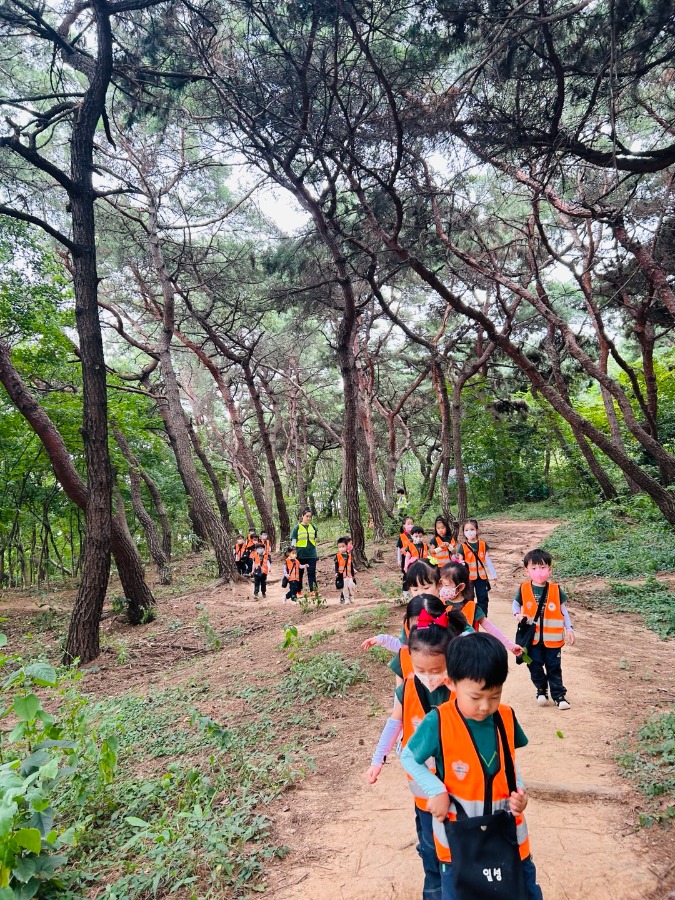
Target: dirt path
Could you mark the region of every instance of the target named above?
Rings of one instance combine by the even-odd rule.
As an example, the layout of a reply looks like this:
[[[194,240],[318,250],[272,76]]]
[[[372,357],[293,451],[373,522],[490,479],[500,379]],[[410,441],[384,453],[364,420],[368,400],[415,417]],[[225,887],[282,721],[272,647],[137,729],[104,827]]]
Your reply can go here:
[[[626,620],[588,612],[570,603],[577,634],[577,645],[564,651],[563,671],[572,708],[569,712],[537,707],[527,668],[513,665],[504,692],[505,702],[513,705],[531,743],[519,753],[519,767],[532,792],[527,814],[533,852],[546,900],[628,900],[669,896],[665,877],[672,863],[663,833],[634,835],[633,793],[616,772],[617,741],[638,726],[650,711],[664,708],[675,688],[674,648]],[[376,787],[365,784],[364,773],[391,700],[394,680],[383,666],[379,685],[372,688],[380,708],[375,716],[367,706],[347,703],[337,737],[319,758],[317,773],[286,798],[277,820],[279,836],[293,848],[288,858],[271,872],[267,895],[274,900],[320,899],[325,900],[368,900],[390,898],[417,900],[421,895],[421,866],[416,854],[412,802],[398,759],[386,765]],[[537,546],[558,522],[494,521],[483,526],[501,580],[491,594],[490,618],[506,632],[512,634],[511,598],[519,581],[523,549]],[[313,629],[341,619],[340,607],[323,611]],[[356,644],[363,638],[359,632],[352,636]]]

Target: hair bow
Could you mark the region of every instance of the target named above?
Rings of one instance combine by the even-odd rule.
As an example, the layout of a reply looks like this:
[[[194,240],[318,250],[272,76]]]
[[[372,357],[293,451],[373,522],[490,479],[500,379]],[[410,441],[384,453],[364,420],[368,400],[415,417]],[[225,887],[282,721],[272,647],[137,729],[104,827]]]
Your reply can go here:
[[[433,624],[447,629],[449,624],[448,616],[446,612],[435,618],[424,609],[422,609],[419,616],[417,626],[418,629],[424,629]]]

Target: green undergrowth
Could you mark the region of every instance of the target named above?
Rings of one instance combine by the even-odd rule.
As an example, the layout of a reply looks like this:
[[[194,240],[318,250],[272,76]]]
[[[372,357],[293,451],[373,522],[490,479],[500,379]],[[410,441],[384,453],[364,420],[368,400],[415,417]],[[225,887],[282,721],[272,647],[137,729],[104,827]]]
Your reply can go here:
[[[378,631],[386,627],[391,609],[391,605],[387,603],[381,603],[370,609],[366,609],[351,613],[347,617],[346,631],[350,632],[367,628]]]
[[[639,812],[639,824],[648,826],[658,823],[668,823],[675,819],[675,713],[670,712],[656,716],[644,725],[639,731],[635,748],[620,755],[618,761],[625,774],[631,778],[644,798],[644,809]]]
[[[0,821],[0,900],[84,900],[94,889],[98,896],[128,900],[174,896],[187,900],[242,897],[264,889],[265,866],[288,851],[274,839],[269,816],[270,803],[313,769],[313,745],[332,738],[332,731],[321,732],[321,718],[314,706],[303,705],[312,698],[343,696],[349,686],[366,679],[358,663],[345,661],[338,653],[318,653],[312,656],[296,655],[286,675],[250,672],[224,690],[195,682],[137,696],[129,694],[94,702],[81,692],[81,674],[73,671],[58,673],[45,663],[25,663],[17,656],[2,657],[10,674],[2,687],[2,707],[10,720],[0,734],[0,777],[4,779]],[[245,709],[234,720],[228,704],[245,698]],[[328,638],[329,631],[304,641],[303,652]]]
[[[642,584],[630,584],[619,582],[611,582],[608,591],[601,594],[600,603],[610,610],[639,613],[646,625],[663,639],[675,638],[675,593],[669,585],[650,575]]]
[[[675,567],[675,529],[668,525],[649,499],[641,495],[626,501],[605,503],[595,508],[578,514],[556,529],[542,545],[553,554],[556,576],[575,576],[638,577],[661,571],[673,571]]]

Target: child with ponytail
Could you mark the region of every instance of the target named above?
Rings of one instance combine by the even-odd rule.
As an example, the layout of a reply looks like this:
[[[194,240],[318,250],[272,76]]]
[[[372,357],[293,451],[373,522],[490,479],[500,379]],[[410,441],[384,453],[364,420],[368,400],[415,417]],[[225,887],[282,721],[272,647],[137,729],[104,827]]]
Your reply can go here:
[[[412,666],[410,673],[397,688],[392,712],[384,727],[367,773],[367,778],[372,785],[376,782],[388,755],[402,734],[402,746],[405,746],[419,724],[430,710],[449,699],[450,692],[446,685],[446,652],[450,642],[466,629],[466,620],[462,614],[454,611],[447,612],[438,598],[428,594],[420,594],[411,601],[406,612],[407,620],[411,624],[408,650]],[[417,850],[424,868],[423,900],[440,900],[441,882],[440,867],[434,846],[432,816],[426,809],[426,795],[421,792],[411,778],[409,784],[415,800],[415,816],[418,841]]]
[[[506,648],[517,656],[522,654],[523,648],[513,642],[492,623],[488,619],[474,597],[473,584],[470,579],[468,566],[464,562],[452,561],[441,568],[440,575],[441,579],[440,598],[445,603],[447,608],[462,612],[471,626],[477,631],[480,627],[500,641]]]

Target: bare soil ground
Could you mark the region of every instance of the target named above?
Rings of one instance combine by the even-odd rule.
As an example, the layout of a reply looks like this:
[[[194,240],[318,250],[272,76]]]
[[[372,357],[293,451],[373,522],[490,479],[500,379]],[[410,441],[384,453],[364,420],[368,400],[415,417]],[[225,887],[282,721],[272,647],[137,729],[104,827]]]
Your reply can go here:
[[[221,701],[218,694],[235,679],[244,685],[259,673],[285,673],[290,663],[279,647],[285,624],[293,622],[303,634],[336,630],[316,651],[333,650],[361,660],[369,681],[350,689],[349,696],[320,703],[320,726],[305,737],[316,760],[316,771],[269,808],[277,841],[291,848],[287,858],[270,868],[266,895],[273,900],[409,900],[421,897],[422,870],[416,852],[412,801],[399,761],[387,763],[375,787],[367,784],[363,775],[392,701],[394,680],[385,665],[360,652],[360,643],[371,631],[346,631],[348,613],[373,607],[383,599],[375,579],[396,578],[394,551],[386,547],[383,562],[358,576],[358,599],[354,607],[340,607],[332,583],[330,562],[320,563],[320,587],[328,606],[303,616],[297,606],[283,602],[278,562],[270,578],[267,601],[254,601],[249,585],[232,590],[211,583],[184,587],[199,560],[186,561],[174,587],[159,590],[159,619],[147,627],[131,629],[112,616],[104,622],[106,649],[84,678],[83,689],[97,696],[159,688],[197,678],[210,686],[202,711],[222,721],[236,722],[256,716],[246,701]],[[630,617],[601,615],[570,602],[578,644],[564,650],[563,672],[572,710],[537,707],[527,668],[512,665],[504,696],[514,708],[530,742],[519,754],[519,767],[532,796],[527,812],[533,851],[546,900],[664,900],[675,896],[675,834],[659,828],[636,830],[638,798],[617,770],[615,755],[649,715],[667,709],[675,696],[675,642],[664,643]],[[490,619],[510,635],[514,630],[510,601],[522,575],[519,566],[524,550],[538,545],[560,522],[495,520],[482,526],[500,577],[491,594]],[[56,651],[59,616],[67,611],[73,595],[66,592],[41,597],[41,610],[33,593],[0,592],[0,613],[7,617],[2,629],[19,641],[33,627],[32,644]],[[225,636],[222,650],[208,651],[202,621],[206,612],[215,631]],[[398,634],[403,608],[391,605],[389,633]],[[593,587],[596,581],[577,579],[570,589]]]

